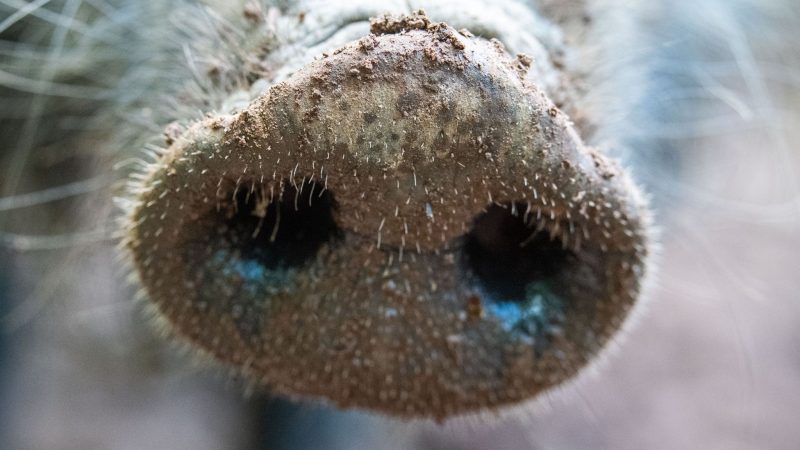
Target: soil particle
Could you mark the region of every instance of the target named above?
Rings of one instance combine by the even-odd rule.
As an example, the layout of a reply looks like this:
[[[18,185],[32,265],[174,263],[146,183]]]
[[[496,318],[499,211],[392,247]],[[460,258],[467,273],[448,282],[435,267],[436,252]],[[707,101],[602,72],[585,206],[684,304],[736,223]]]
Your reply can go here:
[[[419,29],[420,30],[426,30],[432,23],[423,9],[416,12],[407,16],[392,16],[388,14],[378,18],[371,19],[370,24],[370,32],[377,35],[384,34],[394,34],[409,30]]]
[[[433,22],[431,21],[423,10],[419,10],[415,13],[408,16],[392,16],[387,14],[379,18],[372,19],[370,23],[370,29],[373,34],[372,39],[374,39],[374,35],[389,34],[396,34],[413,30],[425,30],[434,34],[439,41],[450,43],[455,49],[460,50],[465,49],[465,45],[458,32],[446,24]],[[371,45],[367,43],[358,42],[362,49],[369,50],[364,45]]]
[[[530,68],[533,62],[533,58],[532,57],[528,55],[523,53],[519,53],[518,55],[517,53],[517,60],[518,64],[526,69]]]

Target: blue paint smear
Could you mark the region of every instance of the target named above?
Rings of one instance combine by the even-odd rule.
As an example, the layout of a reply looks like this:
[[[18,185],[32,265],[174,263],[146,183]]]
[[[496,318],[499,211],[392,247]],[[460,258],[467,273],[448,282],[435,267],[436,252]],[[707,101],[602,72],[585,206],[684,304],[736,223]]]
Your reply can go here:
[[[489,315],[496,319],[502,328],[516,337],[540,343],[546,340],[548,334],[563,320],[564,310],[564,304],[560,297],[554,293],[546,282],[538,281],[527,284],[525,291],[525,297],[521,299],[499,299],[490,295],[486,297],[484,308]]]
[[[267,268],[262,262],[257,259],[234,257],[229,251],[219,250],[214,255],[212,262],[220,272],[224,279],[231,281],[241,280],[242,286],[248,294],[255,296],[273,294],[290,285],[294,277],[296,270],[280,266],[273,268]]]

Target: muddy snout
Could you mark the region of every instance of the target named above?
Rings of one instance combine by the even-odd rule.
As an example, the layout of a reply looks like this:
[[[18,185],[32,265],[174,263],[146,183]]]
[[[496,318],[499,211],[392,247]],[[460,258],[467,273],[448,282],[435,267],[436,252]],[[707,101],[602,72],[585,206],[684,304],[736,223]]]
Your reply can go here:
[[[372,410],[395,416],[443,418],[520,403],[566,381],[594,359],[621,326],[639,297],[649,252],[647,206],[625,172],[598,151],[584,145],[569,119],[526,74],[535,60],[507,55],[501,46],[418,15],[373,20],[372,33],[318,59],[270,89],[238,114],[211,117],[186,130],[143,175],[128,222],[126,244],[144,289],[169,330],[193,346],[278,393]]]

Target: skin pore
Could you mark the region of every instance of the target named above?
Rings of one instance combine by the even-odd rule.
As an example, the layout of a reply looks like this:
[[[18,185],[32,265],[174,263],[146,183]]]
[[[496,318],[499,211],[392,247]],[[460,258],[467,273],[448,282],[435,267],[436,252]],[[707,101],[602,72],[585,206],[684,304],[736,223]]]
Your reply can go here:
[[[48,65],[33,57],[36,47],[16,48],[8,74],[29,64],[45,82],[31,83],[4,75],[0,84],[37,99],[35,92],[59,93],[54,99],[33,101],[18,120],[7,106],[4,125],[29,139],[51,136],[36,148],[69,147],[70,158],[50,157],[38,180],[12,168],[30,166],[22,149],[7,164],[6,195],[62,185],[74,190],[58,190],[53,208],[18,209],[48,197],[7,197],[15,214],[3,216],[3,244],[24,253],[14,273],[23,273],[25,257],[35,273],[57,264],[50,287],[44,284],[10,315],[23,327],[34,318],[50,331],[39,342],[75,342],[63,336],[101,344],[61,349],[61,355],[92,354],[99,374],[125,366],[131,387],[148,374],[194,372],[190,363],[165,350],[164,341],[185,342],[204,367],[217,358],[247,374],[243,384],[272,385],[274,393],[406,417],[445,419],[453,415],[508,410],[559,384],[592,360],[615,332],[638,295],[640,278],[601,271],[610,252],[635,265],[645,258],[614,237],[603,240],[603,220],[580,219],[581,201],[594,194],[637,223],[629,227],[610,222],[610,232],[650,242],[638,190],[603,154],[619,157],[654,197],[664,238],[666,266],[649,313],[596,380],[568,387],[555,413],[500,428],[508,440],[521,434],[543,446],[582,437],[611,446],[631,429],[647,444],[647,427],[624,425],[648,420],[645,405],[652,404],[659,413],[693,405],[691,392],[650,402],[662,389],[645,388],[670,372],[674,379],[717,367],[729,377],[732,392],[744,385],[770,386],[751,362],[770,354],[755,351],[747,306],[727,300],[712,315],[703,299],[779,295],[781,284],[755,284],[730,262],[707,280],[725,249],[725,229],[733,239],[744,235],[748,224],[793,223],[791,213],[758,198],[744,183],[784,153],[772,133],[770,153],[754,164],[745,152],[723,165],[701,151],[678,154],[669,148],[737,147],[730,142],[686,135],[713,130],[712,124],[659,126],[659,117],[714,117],[720,104],[742,117],[771,110],[758,101],[741,100],[737,84],[724,78],[731,68],[707,63],[693,78],[714,100],[710,106],[697,99],[680,63],[662,68],[679,85],[667,92],[691,98],[695,106],[658,117],[663,89],[648,86],[640,68],[660,67],[650,52],[678,52],[688,62],[694,47],[675,35],[646,44],[629,36],[648,36],[613,21],[634,15],[580,2],[503,2],[490,8],[434,2],[412,6],[403,3],[213,4],[206,12],[188,5],[134,7],[69,2],[30,9],[33,18],[85,37],[59,43],[59,34],[19,38],[44,42]],[[604,318],[579,305],[586,292],[624,292],[611,279],[634,290],[592,340],[582,341],[576,328]],[[188,382],[185,391],[218,394],[221,421],[204,431],[217,437],[243,414],[237,404],[241,385],[219,394],[219,375],[210,381]],[[765,395],[742,396],[724,428],[744,421],[743,442],[767,434],[756,406]],[[112,272],[110,247],[122,240],[138,280],[128,291]],[[442,377],[448,360],[464,362],[463,339],[487,355],[473,360],[473,380]],[[552,363],[552,380],[535,383],[535,361],[565,361],[555,353],[563,343],[577,355],[567,370]],[[52,297],[70,307],[64,333],[40,312],[53,309],[38,300]],[[122,36],[134,34],[145,16],[151,31],[120,59]],[[386,429],[370,415],[324,414],[364,424],[379,437]],[[383,12],[410,13],[422,6],[430,19],[386,19]],[[524,140],[537,138],[533,151],[554,142],[549,159],[526,153]],[[698,350],[720,336],[723,350],[703,359]],[[711,5],[703,17],[723,28],[722,7]],[[428,152],[401,151],[411,132]],[[694,391],[696,398],[728,391],[724,383]],[[122,305],[139,290],[146,313]],[[507,97],[468,95],[499,84]],[[738,160],[753,163],[749,176],[733,177]],[[720,318],[717,324],[698,324],[695,309]],[[705,201],[697,191],[729,196],[728,203]],[[746,58],[730,39],[741,70],[747,75]],[[513,128],[528,107],[532,126]],[[578,184],[564,195],[572,207],[558,195],[571,178]],[[149,337],[149,321],[169,339]],[[325,378],[326,365],[333,374],[352,373],[345,379]],[[464,384],[472,396],[443,389]],[[473,86],[488,71],[493,85]],[[460,431],[453,439],[480,448]],[[692,435],[712,434],[713,427],[698,427]],[[670,429],[664,414],[651,421]],[[724,259],[743,264],[750,259],[727,255]],[[110,313],[97,306],[115,298]],[[431,299],[420,307],[410,301],[421,296]],[[345,72],[328,74],[325,61]],[[446,79],[464,80],[437,91]],[[758,231],[748,243],[770,239]],[[158,382],[173,398],[186,398]],[[104,385],[87,375],[85,386]],[[165,19],[179,14],[180,28]],[[771,170],[782,183],[792,177]],[[102,160],[97,171],[86,160]],[[214,342],[215,326],[225,332]],[[444,355],[432,366],[430,354]],[[379,19],[373,34],[369,18]],[[119,210],[108,205],[117,196]]]

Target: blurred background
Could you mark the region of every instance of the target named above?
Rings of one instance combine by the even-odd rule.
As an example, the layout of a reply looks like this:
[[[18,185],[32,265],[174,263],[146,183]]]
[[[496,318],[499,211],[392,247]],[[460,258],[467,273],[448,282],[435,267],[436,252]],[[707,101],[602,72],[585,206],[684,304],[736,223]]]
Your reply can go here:
[[[608,15],[632,15],[637,31],[618,40],[613,61],[599,61],[597,82],[612,87],[601,95],[624,97],[628,91],[613,77],[636,70],[639,95],[625,114],[609,118],[598,132],[597,141],[612,141],[640,184],[651,194],[661,237],[659,267],[644,310],[613,356],[597,371],[528,413],[501,421],[490,419],[445,427],[399,424],[359,412],[340,412],[274,399],[196,361],[153,334],[115,253],[113,201],[129,158],[138,157],[126,147],[135,139],[112,131],[114,126],[145,129],[150,104],[181,76],[163,70],[173,55],[163,49],[158,30],[173,26],[172,5],[153,6],[102,0],[0,0],[0,448],[22,449],[453,448],[799,448],[800,439],[800,199],[800,7],[793,0],[658,2],[643,11],[621,1]],[[274,4],[281,14],[296,14],[288,4]],[[138,20],[149,17],[147,34]]]

